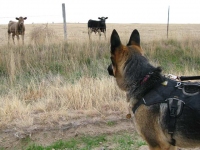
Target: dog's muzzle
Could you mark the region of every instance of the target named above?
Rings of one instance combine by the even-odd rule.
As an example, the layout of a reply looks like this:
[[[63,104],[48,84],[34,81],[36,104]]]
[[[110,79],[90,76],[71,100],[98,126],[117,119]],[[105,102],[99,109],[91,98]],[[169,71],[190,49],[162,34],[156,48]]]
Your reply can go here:
[[[109,65],[107,69],[109,74],[109,75],[114,76],[112,65],[113,64]]]

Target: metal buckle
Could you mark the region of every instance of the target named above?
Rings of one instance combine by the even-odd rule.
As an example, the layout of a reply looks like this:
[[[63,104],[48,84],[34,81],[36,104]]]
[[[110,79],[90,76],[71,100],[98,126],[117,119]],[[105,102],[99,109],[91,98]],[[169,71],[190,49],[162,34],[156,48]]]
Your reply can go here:
[[[175,87],[179,88],[177,89],[182,89],[184,87],[180,86],[183,84],[181,82],[177,82],[177,85]]]

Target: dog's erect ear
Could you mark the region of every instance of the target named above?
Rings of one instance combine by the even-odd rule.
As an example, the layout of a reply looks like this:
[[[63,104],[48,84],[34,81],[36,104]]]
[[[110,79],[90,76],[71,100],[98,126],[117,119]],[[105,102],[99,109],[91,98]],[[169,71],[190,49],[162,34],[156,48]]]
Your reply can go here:
[[[114,53],[115,48],[119,47],[121,44],[120,38],[116,30],[114,29],[111,35],[110,44],[111,42],[111,53]]]
[[[140,46],[140,37],[139,33],[137,29],[133,30],[133,31],[131,35],[128,43],[127,46],[133,45],[137,45]]]

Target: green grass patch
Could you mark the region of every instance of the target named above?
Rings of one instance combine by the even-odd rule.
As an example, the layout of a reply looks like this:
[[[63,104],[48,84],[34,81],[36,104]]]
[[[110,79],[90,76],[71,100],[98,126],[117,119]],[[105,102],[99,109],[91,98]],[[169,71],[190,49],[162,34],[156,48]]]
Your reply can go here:
[[[135,133],[129,134],[131,133],[124,133],[120,135],[116,135],[114,138],[114,142],[116,142],[118,146],[117,146],[116,150],[126,149],[129,150],[134,149],[138,149],[140,146],[145,145],[147,144]]]
[[[138,135],[137,133],[133,132],[134,133],[121,132],[120,133],[112,134],[105,135],[105,134],[100,135],[96,136],[85,136],[74,138],[71,139],[66,141],[62,140],[60,140],[56,142],[51,145],[47,146],[38,145],[34,143],[30,144],[25,148],[22,149],[24,150],[53,150],[51,149],[59,150],[63,149],[70,150],[85,150],[100,149],[104,148],[105,150],[112,149],[118,150],[127,149],[125,150],[137,149],[141,146],[146,144]]]
[[[33,144],[29,146],[26,150],[51,150],[53,149],[58,150],[63,149],[78,150],[76,149],[83,150],[89,150],[100,145],[101,143],[106,142],[106,137],[105,135],[101,135],[99,136],[92,137],[90,136],[84,136],[80,138],[74,139],[74,138],[70,140],[66,141],[60,140],[56,142],[49,146],[44,146]]]
[[[72,139],[68,141],[63,141],[61,140],[56,142],[49,146],[44,147],[39,145],[33,144],[26,149],[27,150],[49,150],[56,149],[54,150],[63,149],[67,149],[74,150],[78,149],[77,145],[79,141],[74,140],[76,139]]]

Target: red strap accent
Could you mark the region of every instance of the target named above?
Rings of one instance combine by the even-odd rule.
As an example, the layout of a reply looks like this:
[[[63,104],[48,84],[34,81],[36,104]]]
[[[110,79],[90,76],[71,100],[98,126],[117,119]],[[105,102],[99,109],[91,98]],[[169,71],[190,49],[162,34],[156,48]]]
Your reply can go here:
[[[147,81],[150,76],[151,75],[146,75],[141,82],[141,84],[143,84]]]

